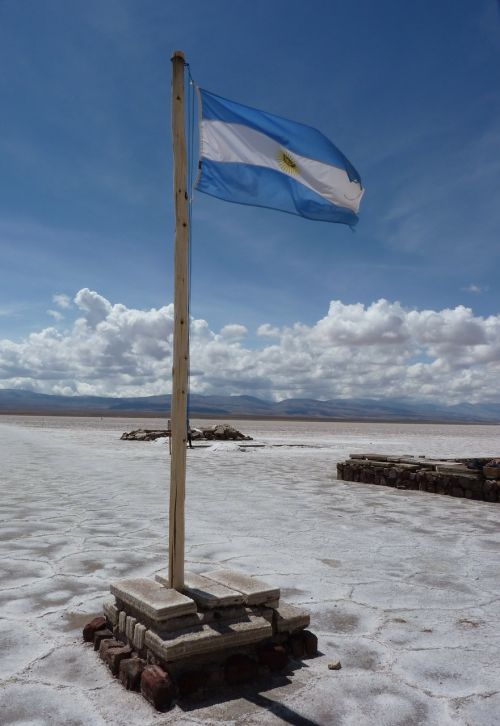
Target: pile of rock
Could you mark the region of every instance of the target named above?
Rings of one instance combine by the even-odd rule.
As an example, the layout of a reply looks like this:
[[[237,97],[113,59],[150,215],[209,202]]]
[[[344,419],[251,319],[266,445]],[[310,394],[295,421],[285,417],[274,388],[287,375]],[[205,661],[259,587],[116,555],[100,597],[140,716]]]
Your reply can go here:
[[[147,441],[153,441],[157,439],[170,436],[170,431],[164,430],[159,430],[139,429],[129,432],[124,432],[120,438],[122,440]]]
[[[192,440],[234,440],[238,441],[245,440],[252,440],[252,437],[246,436],[233,427],[227,424],[219,424],[206,427],[192,429]]]
[[[193,441],[200,440],[251,441],[252,437],[246,436],[235,428],[227,424],[218,424],[205,427],[197,428],[191,428],[191,437]],[[147,441],[153,441],[159,438],[171,437],[171,431],[167,429],[163,430],[138,429],[133,431],[123,433],[120,440]]]
[[[351,454],[350,459],[337,464],[337,477],[342,480],[388,486],[402,489],[417,490],[491,502],[500,502],[500,459],[484,458],[471,458],[444,460],[429,459],[425,457],[402,456],[398,457],[381,454]]]
[[[186,573],[185,586],[181,592],[169,588],[166,573],[157,574],[156,579],[140,578],[119,581],[110,585],[114,599],[104,604],[104,616],[96,618],[86,625],[83,631],[84,641],[91,643],[112,672],[127,689],[139,691],[157,710],[167,710],[175,701],[211,695],[217,687],[243,684],[285,669],[291,662],[317,656],[317,637],[306,629],[309,624],[309,613],[280,601],[280,589],[245,575],[227,570],[215,570],[202,574]]]

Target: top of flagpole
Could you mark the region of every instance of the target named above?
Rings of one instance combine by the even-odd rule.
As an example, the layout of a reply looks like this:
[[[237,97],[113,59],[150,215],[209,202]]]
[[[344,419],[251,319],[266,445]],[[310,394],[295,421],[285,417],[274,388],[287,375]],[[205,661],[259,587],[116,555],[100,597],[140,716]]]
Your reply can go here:
[[[179,50],[175,51],[174,51],[172,55],[171,60],[172,61],[177,58],[182,59],[182,60],[185,64],[185,57],[183,52]]]

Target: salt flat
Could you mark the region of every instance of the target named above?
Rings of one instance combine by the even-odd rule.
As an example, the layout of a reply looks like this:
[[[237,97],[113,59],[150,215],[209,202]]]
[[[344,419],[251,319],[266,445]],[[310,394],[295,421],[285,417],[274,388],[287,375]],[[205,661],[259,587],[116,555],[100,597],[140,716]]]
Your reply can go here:
[[[236,426],[261,442],[272,444],[307,444],[307,448],[259,448],[242,450],[236,443],[218,443],[188,452],[187,566],[198,573],[222,564],[281,586],[283,599],[309,607],[322,655],[259,692],[249,688],[184,712],[179,707],[159,715],[137,694],[126,692],[80,638],[82,625],[100,609],[111,579],[149,575],[166,567],[169,448],[163,443],[121,442],[118,435],[141,425],[154,428],[160,421],[3,417],[0,421],[1,462],[0,543],[0,720],[2,724],[98,725],[209,724],[308,724],[411,726],[418,724],[489,726],[500,723],[500,631],[498,627],[500,594],[500,505],[335,481],[335,463],[352,452],[375,451],[435,456],[500,454],[499,428],[491,426],[461,426],[237,421]],[[341,671],[328,671],[328,662],[341,659]]]

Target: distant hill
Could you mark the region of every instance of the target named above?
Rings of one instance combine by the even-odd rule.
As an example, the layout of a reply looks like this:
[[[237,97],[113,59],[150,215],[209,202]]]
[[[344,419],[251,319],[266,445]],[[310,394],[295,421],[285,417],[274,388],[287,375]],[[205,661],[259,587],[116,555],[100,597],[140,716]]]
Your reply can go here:
[[[405,399],[336,399],[328,401],[320,401],[312,399],[289,399],[278,402],[272,402],[249,396],[203,396],[195,394],[190,397],[190,416],[195,417],[229,417],[322,419],[368,421],[448,422],[453,423],[500,423],[500,403],[473,404],[465,403],[449,406]],[[14,389],[0,389],[0,414],[79,415],[114,416],[153,416],[168,417],[170,409],[170,395],[126,398],[89,396],[69,396],[49,395]]]

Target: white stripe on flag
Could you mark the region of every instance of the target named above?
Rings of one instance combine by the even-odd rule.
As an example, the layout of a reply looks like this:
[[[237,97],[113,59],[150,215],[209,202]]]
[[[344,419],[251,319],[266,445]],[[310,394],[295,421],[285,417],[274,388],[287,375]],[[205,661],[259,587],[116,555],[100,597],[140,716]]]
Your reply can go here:
[[[201,156],[215,162],[234,162],[270,168],[289,176],[336,205],[357,212],[364,191],[358,182],[351,182],[345,170],[298,154],[283,147],[272,138],[248,126],[213,120],[203,120],[201,126]],[[282,156],[283,152],[288,153],[296,165],[292,174],[283,169]]]

